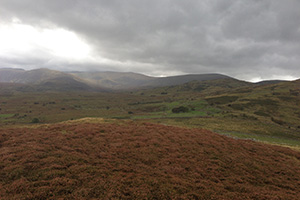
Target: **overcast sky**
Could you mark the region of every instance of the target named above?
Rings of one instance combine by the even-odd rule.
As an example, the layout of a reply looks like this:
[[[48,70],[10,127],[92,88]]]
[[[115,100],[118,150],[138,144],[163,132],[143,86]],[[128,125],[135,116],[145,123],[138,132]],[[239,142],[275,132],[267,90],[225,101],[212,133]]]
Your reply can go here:
[[[300,0],[294,0],[128,0],[0,0],[0,69],[9,67],[26,69],[47,68],[59,70],[88,71],[131,71],[156,76],[164,76],[194,73],[221,73],[245,80],[256,81],[267,79],[295,79],[300,78]]]

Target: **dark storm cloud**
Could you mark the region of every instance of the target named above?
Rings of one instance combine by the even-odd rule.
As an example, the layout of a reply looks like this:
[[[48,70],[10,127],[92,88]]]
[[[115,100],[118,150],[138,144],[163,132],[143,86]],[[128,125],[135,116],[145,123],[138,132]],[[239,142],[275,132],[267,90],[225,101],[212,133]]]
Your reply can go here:
[[[300,77],[300,0],[209,0],[195,1],[189,0],[185,1],[179,0],[129,0],[125,1],[119,0],[59,0],[55,1],[41,0],[0,0],[0,18],[7,22],[16,17],[26,24],[30,24],[40,27],[59,27],[75,32],[86,40],[96,50],[95,54],[114,62],[103,67],[92,64],[78,64],[74,66],[82,70],[106,70],[135,71],[149,74],[162,75],[186,73],[203,73],[218,72],[244,79],[261,78],[277,78],[275,76]],[[53,65],[57,68],[73,65],[63,62]],[[51,67],[51,62],[45,62],[47,67]]]

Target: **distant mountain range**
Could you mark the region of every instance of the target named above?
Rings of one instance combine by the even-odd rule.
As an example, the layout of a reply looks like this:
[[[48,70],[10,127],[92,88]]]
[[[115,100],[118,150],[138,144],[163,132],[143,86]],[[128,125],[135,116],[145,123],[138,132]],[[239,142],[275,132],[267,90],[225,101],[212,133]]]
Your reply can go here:
[[[165,77],[152,77],[141,74],[129,72],[64,72],[47,69],[37,69],[28,71],[21,69],[14,69],[7,68],[3,69],[0,69],[0,83],[11,83],[9,87],[17,87],[21,91],[46,91],[50,90],[61,91],[102,91],[111,90],[134,89],[147,88],[171,86],[186,84],[194,81],[198,82],[214,80],[228,80],[235,81],[243,86],[246,84],[253,84],[247,82],[238,80],[228,76],[220,74],[195,74],[175,76]],[[281,81],[265,81],[256,84],[273,84]]]
[[[85,90],[94,90],[100,88],[92,87],[79,78],[70,74],[58,71],[46,69],[38,69],[27,71],[20,69],[0,69],[0,82],[5,83],[16,83],[16,89],[23,91],[36,91],[55,90],[62,91]]]

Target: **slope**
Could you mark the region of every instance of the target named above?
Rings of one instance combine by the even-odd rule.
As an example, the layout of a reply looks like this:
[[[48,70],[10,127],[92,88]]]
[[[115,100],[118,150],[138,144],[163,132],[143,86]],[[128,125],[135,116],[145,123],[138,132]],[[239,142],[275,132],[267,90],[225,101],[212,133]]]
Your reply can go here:
[[[21,69],[3,68],[2,70],[0,67],[0,82],[18,82],[24,74],[25,72],[25,70]]]
[[[108,88],[115,89],[127,89],[136,88],[148,81],[156,78],[136,73],[128,72],[73,72],[69,74],[71,74],[80,78],[94,85],[101,86]]]
[[[231,115],[236,116],[240,116],[242,115],[258,119],[259,120],[270,123],[285,127],[291,129],[297,130],[300,126],[299,122],[300,118],[300,85],[299,81],[292,81],[290,82],[284,82],[276,84],[258,86],[235,90],[230,92],[225,93],[221,95],[207,98],[206,99],[210,104],[215,105],[224,110],[228,111]],[[226,101],[227,97],[231,97],[232,101]]]
[[[64,79],[66,79],[62,82],[66,83],[69,79],[71,82],[66,85],[70,85],[76,81],[75,85],[83,85],[78,88],[85,88],[84,84],[91,87],[96,87],[114,89],[120,90],[124,89],[128,90],[129,89],[152,88],[157,87],[174,86],[183,84],[194,81],[206,81],[211,80],[232,79],[232,78],[224,75],[218,74],[201,74],[185,75],[166,77],[152,77],[141,74],[129,72],[62,72],[53,70],[45,69],[39,69],[27,71],[20,69],[0,69],[0,82],[20,83],[29,84],[34,84],[36,85],[41,84],[39,88],[42,89],[45,82],[49,82],[50,79],[53,85],[55,85],[55,80],[58,80],[57,84]]]
[[[232,79],[229,77],[224,75],[218,74],[201,74],[185,75],[166,77],[151,77],[140,74],[128,72],[72,72],[71,74],[79,77],[87,82],[91,83],[95,85],[100,85],[108,88],[117,89],[131,89],[150,88],[157,87],[174,86],[179,85],[193,81],[204,81],[211,80],[228,79]]]
[[[0,69],[0,82],[4,82],[23,83],[37,83],[41,82],[45,80],[61,77],[70,76],[66,74],[65,73],[53,70],[49,70],[49,69],[44,68],[42,69],[38,69],[26,71],[21,69]]]
[[[36,127],[0,129],[0,199],[56,199],[60,198],[73,199],[237,199],[298,199],[300,192],[300,153],[287,148],[262,144],[247,140],[238,140],[219,135],[202,129],[189,129],[145,123],[137,123],[125,121],[115,121],[111,122],[95,119],[85,119],[67,123],[63,123]]]
[[[167,124],[194,127],[200,127],[237,137],[249,138],[273,143],[296,146],[300,146],[300,126],[299,122],[300,118],[300,81],[282,82],[276,84],[258,85],[231,79],[218,79],[220,80],[200,81],[195,81],[180,85],[137,91],[135,95],[145,96],[146,101],[138,101],[130,103],[131,119],[152,121]],[[154,100],[160,98],[164,100]],[[177,112],[178,108],[182,108]]]
[[[20,91],[47,91],[51,90],[58,91],[73,91],[92,90],[93,88],[82,80],[76,77],[66,73],[58,71],[46,69],[38,69],[27,71],[20,69],[0,69],[0,82],[15,83],[24,84],[24,87],[16,87],[15,90]]]
[[[190,75],[185,75],[166,77],[156,78],[156,79],[145,82],[142,86],[155,87],[174,86],[183,84],[194,81],[200,81],[215,80],[232,78],[221,74],[188,74]]]

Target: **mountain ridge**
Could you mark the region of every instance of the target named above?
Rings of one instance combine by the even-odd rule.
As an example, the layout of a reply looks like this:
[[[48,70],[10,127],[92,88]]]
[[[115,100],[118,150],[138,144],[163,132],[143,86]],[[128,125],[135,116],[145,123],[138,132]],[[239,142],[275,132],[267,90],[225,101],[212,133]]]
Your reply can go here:
[[[234,80],[246,83],[253,84],[246,81],[242,81],[226,75],[216,73],[200,74],[191,74],[162,77],[153,77],[138,73],[132,72],[115,72],[111,71],[99,72],[65,72],[44,68],[29,70],[10,68],[0,68],[0,82],[28,84],[35,87],[39,90],[58,90],[62,91],[75,90],[93,90],[97,91],[102,90],[120,90],[143,89],[159,87],[176,86],[195,81],[201,82],[214,80]],[[264,81],[254,84],[259,85],[268,85],[282,82],[281,80],[271,81]],[[226,84],[226,81],[223,83]]]
[[[11,69],[5,68],[7,69],[0,69],[0,83],[12,83],[23,84],[21,85],[15,85],[16,90],[20,90],[27,91],[46,91],[50,90],[61,91],[88,90],[92,90],[93,88],[78,77],[74,76],[70,74],[58,71],[45,68],[36,69],[32,70],[28,70],[28,71],[20,69]],[[95,89],[99,89],[99,87],[95,87]]]

